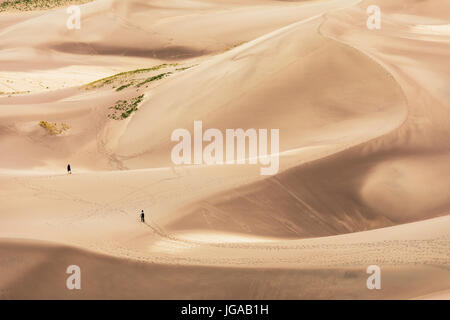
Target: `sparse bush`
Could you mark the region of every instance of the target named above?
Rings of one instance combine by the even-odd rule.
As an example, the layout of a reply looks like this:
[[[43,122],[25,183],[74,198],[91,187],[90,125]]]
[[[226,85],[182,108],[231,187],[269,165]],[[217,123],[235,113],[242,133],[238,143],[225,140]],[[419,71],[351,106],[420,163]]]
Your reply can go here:
[[[109,108],[113,110],[113,113],[112,113],[107,116],[111,119],[116,120],[122,120],[127,118],[134,112],[138,110],[138,105],[142,102],[144,98],[144,94],[134,98],[129,102],[126,100],[118,100],[114,106]]]
[[[168,73],[164,73],[148,78],[142,82],[136,85],[137,88],[141,87],[141,86],[150,82],[162,79],[167,76],[173,73],[171,72],[166,72]]]
[[[123,85],[121,86],[116,89],[116,91],[120,91],[127,88],[133,84],[131,83],[127,83],[129,84]]]
[[[193,67],[197,66],[199,64],[197,64],[193,65],[179,68],[174,69],[177,71],[184,71]]]
[[[71,127],[71,126],[65,123],[61,123],[61,129],[64,131],[66,131],[70,129]]]
[[[60,123],[59,127],[57,123],[51,123],[47,121],[40,121],[39,123],[40,127],[41,127],[47,131],[50,135],[58,135],[63,133],[71,128],[68,124],[64,123]]]

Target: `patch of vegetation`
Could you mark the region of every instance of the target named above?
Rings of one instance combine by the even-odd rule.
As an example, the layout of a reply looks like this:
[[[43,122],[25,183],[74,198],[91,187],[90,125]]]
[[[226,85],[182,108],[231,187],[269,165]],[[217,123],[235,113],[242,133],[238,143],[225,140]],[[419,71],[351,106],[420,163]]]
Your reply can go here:
[[[101,88],[106,85],[113,84],[112,88],[117,92],[119,92],[132,86],[139,88],[151,82],[155,81],[160,80],[176,72],[180,72],[188,69],[198,65],[198,64],[190,66],[177,68],[171,71],[163,73],[149,77],[145,78],[145,73],[156,71],[165,68],[171,68],[178,66],[178,62],[173,64],[163,64],[148,68],[132,70],[133,71],[122,72],[109,77],[97,80],[88,84],[83,87],[87,90]]]
[[[116,120],[123,120],[127,118],[134,112],[138,110],[138,105],[142,102],[144,98],[144,94],[141,94],[141,95],[132,99],[128,102],[127,100],[118,100],[114,106],[109,108],[109,109],[113,110],[113,113],[112,113],[107,116],[111,119]]]
[[[177,71],[184,71],[193,67],[197,66],[198,64],[190,66],[174,69]]]
[[[39,126],[46,130],[50,135],[58,135],[63,133],[71,128],[68,124],[64,123],[60,123],[59,125],[56,123],[51,123],[47,121],[40,121],[39,124]]]
[[[64,6],[71,4],[82,4],[87,3],[93,0],[7,0],[0,3],[0,12],[9,11],[24,11],[41,10],[45,10],[54,8]]]
[[[158,74],[158,75],[150,77],[139,83],[135,86],[138,88],[150,82],[151,82],[162,79],[171,74],[172,74],[172,72],[168,72],[166,73]]]
[[[127,88],[133,84],[134,83],[130,83],[123,85],[117,88],[116,91],[120,91]]]
[[[138,69],[119,73],[112,76],[97,80],[86,85],[85,88],[90,89],[100,88],[105,85],[110,84],[116,81],[126,79],[132,76],[159,70],[164,68],[173,67],[177,66],[179,64],[176,63],[172,64],[163,64],[155,66],[150,68]],[[128,86],[134,85],[132,81]],[[122,88],[122,90],[126,88]],[[119,91],[121,90],[116,90]]]

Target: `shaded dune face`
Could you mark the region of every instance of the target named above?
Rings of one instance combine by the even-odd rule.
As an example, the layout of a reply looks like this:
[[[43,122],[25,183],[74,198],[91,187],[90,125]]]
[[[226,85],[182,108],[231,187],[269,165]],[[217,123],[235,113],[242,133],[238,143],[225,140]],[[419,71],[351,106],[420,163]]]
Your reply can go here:
[[[314,145],[330,150],[347,149],[360,143],[371,145],[368,141],[384,135],[400,126],[404,121],[406,105],[403,93],[392,77],[378,64],[349,47],[321,38],[314,43],[314,61],[304,58],[298,64],[294,61],[288,68],[280,70],[272,79],[271,85],[261,85],[262,90],[255,93],[251,88],[234,111],[246,112],[243,106],[248,106],[247,123],[239,123],[243,127],[262,127],[276,124],[281,127],[280,143],[282,151]],[[360,195],[360,189],[372,167],[386,155],[378,146],[370,152],[364,152],[364,146],[359,146],[322,160],[292,168],[276,176],[239,188],[225,191],[183,208],[179,210],[181,217],[166,227],[172,230],[208,229],[257,235],[289,238],[323,236],[359,231],[387,226],[409,220],[405,218],[396,219],[387,212],[378,212],[366,204]],[[226,113],[217,117],[223,121],[227,119]],[[381,142],[372,142],[376,146]]]
[[[383,150],[367,153],[365,149],[366,145],[362,145],[336,155],[288,170],[274,177],[233,190],[229,190],[204,199],[181,209],[186,215],[168,225],[168,230],[179,231],[205,229],[293,239],[298,238],[327,236],[379,228],[445,215],[450,211],[450,204],[448,194],[448,180],[441,177],[448,177],[448,156],[421,156],[414,153],[396,152]],[[432,168],[428,167],[430,163],[437,163]]]
[[[423,43],[407,39],[413,37],[414,33],[404,33],[412,26],[400,21],[394,24],[394,15],[402,10],[385,10],[385,26],[378,34],[368,34],[364,22],[366,3],[357,7],[330,14],[320,29],[322,34],[344,42],[375,58],[372,62],[379,61],[396,77],[389,77],[391,85],[397,88],[397,101],[391,97],[387,100],[406,109],[406,116],[389,130],[380,133],[379,137],[333,156],[289,170],[275,177],[235,190],[207,198],[186,208],[190,214],[169,226],[177,230],[214,228],[218,230],[294,238],[320,236],[359,231],[425,219],[448,214],[450,210],[449,189],[449,144],[448,140],[450,114],[444,102],[449,94],[443,89],[438,75],[446,65],[439,67],[432,62],[440,59],[444,47],[439,41],[445,41],[445,37],[431,37],[433,50],[426,50]],[[416,14],[422,9],[432,10],[428,6],[429,2],[404,1],[404,5],[412,7],[405,14]],[[398,64],[407,47],[415,49],[410,56],[414,60],[402,62],[408,72],[400,72]],[[394,42],[386,42],[383,37],[400,35],[399,40]],[[387,97],[390,91],[380,90],[377,94]],[[415,75],[429,73],[428,81]],[[378,56],[376,52],[388,52],[389,56],[382,55]],[[391,9],[387,3],[381,1],[380,5]],[[358,65],[358,60],[352,59],[353,65]],[[359,42],[353,39],[368,39]],[[438,21],[430,18],[429,23]],[[338,60],[335,54],[333,64]],[[333,75],[340,73],[334,70]]]
[[[426,91],[412,79],[397,73],[395,68],[386,58],[384,65],[391,67],[398,80],[390,78],[392,86],[397,88],[397,106],[408,106],[406,119],[391,128],[393,132],[380,132],[380,137],[338,155],[290,170],[276,177],[206,199],[187,208],[188,215],[170,226],[175,229],[215,228],[219,230],[295,238],[327,235],[352,232],[419,220],[447,214],[450,209],[448,174],[450,174],[448,153],[449,115],[448,109],[440,101],[445,101],[446,93],[438,88],[442,85],[425,84]],[[321,28],[322,34],[344,39],[370,53],[376,41],[367,42],[371,47],[351,42],[357,32],[359,37],[364,39],[366,31],[364,23],[365,7],[363,3],[358,9],[354,8],[329,15]],[[411,55],[420,60],[417,70],[433,72],[432,60],[439,59],[442,46],[431,43],[435,50],[422,50],[419,44],[401,39],[388,44],[392,47],[390,54],[404,54],[403,48],[413,45],[416,51]],[[387,45],[380,36],[380,50],[387,51]],[[388,91],[381,90],[383,97],[388,97]],[[396,25],[401,31],[409,26]],[[333,66],[338,65],[334,55]],[[353,64],[358,65],[358,60],[352,59]],[[391,96],[388,101],[395,103]],[[322,108],[328,104],[321,103]],[[334,70],[333,75],[340,73]],[[315,70],[314,74],[321,74]]]
[[[173,230],[207,229],[285,238],[297,238],[327,236],[384,227],[408,221],[404,216],[396,220],[391,211],[377,211],[370,207],[360,195],[360,189],[367,174],[376,161],[373,156],[367,157],[354,158],[357,151],[351,150],[340,155],[288,170],[274,177],[235,190],[227,191],[201,201],[183,209],[188,214],[167,227]]]
[[[92,54],[108,56],[109,55],[121,55],[131,57],[144,57],[165,60],[173,60],[193,58],[207,54],[207,52],[193,49],[181,46],[170,46],[162,48],[157,48],[153,49],[146,47],[138,48],[140,47],[133,47],[129,45],[125,46],[118,46],[103,44],[95,44],[97,43],[89,44],[80,42],[76,43],[72,42],[69,43],[46,44],[44,48],[49,48],[61,52],[85,55],[92,55]]]

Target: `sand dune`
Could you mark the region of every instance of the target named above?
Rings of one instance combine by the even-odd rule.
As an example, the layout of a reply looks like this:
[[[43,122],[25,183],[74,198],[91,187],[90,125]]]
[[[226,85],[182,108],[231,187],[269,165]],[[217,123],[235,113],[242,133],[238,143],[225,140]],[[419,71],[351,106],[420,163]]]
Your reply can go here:
[[[82,5],[82,29],[67,30],[65,7],[38,11],[0,12],[0,148],[5,151],[0,158],[0,299],[88,298],[163,299],[219,298],[256,299],[447,299],[450,285],[450,146],[449,69],[448,3],[444,1],[358,1],[354,0],[314,1],[98,0]],[[280,130],[280,171],[274,176],[262,176],[256,165],[173,165],[171,132],[179,127],[192,131],[194,120],[202,120],[205,128],[276,128]],[[64,287],[67,265],[79,264],[86,276],[82,291],[69,291]],[[383,290],[366,289],[366,268],[374,263],[383,268]],[[382,7],[382,29],[368,31],[366,7],[374,4]],[[114,108],[119,101],[139,101],[137,110],[122,120]],[[147,211],[147,224],[138,223],[140,209]],[[65,166],[71,162],[73,175],[65,175]],[[46,120],[47,130],[38,124]]]
[[[376,230],[372,232],[327,238],[265,244],[234,244],[213,246],[206,244],[184,243],[178,241],[175,247],[182,246],[179,250],[175,250],[173,240],[166,239],[167,243],[153,246],[152,264],[134,259],[115,258],[65,246],[33,241],[15,240],[0,240],[1,264],[6,271],[0,279],[2,299],[88,299],[101,297],[111,299],[231,299],[368,299],[445,298],[445,291],[450,284],[448,276],[448,218],[427,221],[422,225],[414,224]],[[62,271],[71,263],[78,264],[87,276],[82,281],[82,291],[68,291],[63,285],[66,276]],[[370,291],[365,288],[366,275],[365,270],[367,263],[376,263],[383,267],[383,289],[379,291]],[[168,250],[164,256],[160,250],[164,248]],[[31,285],[35,290],[29,290]]]

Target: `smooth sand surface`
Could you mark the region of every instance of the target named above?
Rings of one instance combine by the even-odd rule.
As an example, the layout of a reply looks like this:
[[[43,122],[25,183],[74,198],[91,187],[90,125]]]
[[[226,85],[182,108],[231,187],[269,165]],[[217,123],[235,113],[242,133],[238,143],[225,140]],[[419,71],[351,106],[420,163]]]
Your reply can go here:
[[[0,299],[80,299],[84,298],[219,299],[447,299],[450,286],[450,83],[448,1],[335,0],[331,1],[207,0],[100,0],[82,5],[82,29],[67,30],[65,7],[41,11],[0,13],[0,191]],[[171,132],[179,127],[192,131],[194,120],[202,120],[205,128],[276,128],[280,130],[280,171],[274,176],[261,176],[258,165],[205,165],[175,166],[171,160]],[[109,119],[114,102],[143,95],[139,110],[123,121]],[[66,267],[74,264],[82,267],[82,291],[70,291],[65,288]],[[368,31],[366,8],[373,3],[382,7],[382,29]],[[382,272],[382,290],[367,290],[367,266],[380,265]],[[59,135],[51,135],[39,125],[40,120],[68,124],[70,129]],[[122,72],[151,67],[147,71],[127,73],[101,80]],[[146,224],[139,222],[139,210],[146,210]],[[136,85],[164,73],[162,79]],[[68,162],[72,165],[73,175],[64,172]]]

